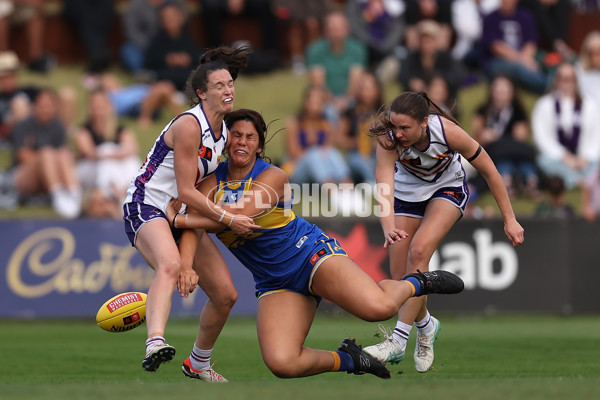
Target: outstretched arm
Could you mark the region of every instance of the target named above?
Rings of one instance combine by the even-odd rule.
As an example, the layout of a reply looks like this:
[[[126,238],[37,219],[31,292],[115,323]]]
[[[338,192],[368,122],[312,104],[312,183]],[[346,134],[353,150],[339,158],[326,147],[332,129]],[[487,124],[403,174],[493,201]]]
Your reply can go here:
[[[471,163],[485,179],[497,203],[504,221],[505,234],[514,246],[522,244],[524,240],[524,230],[516,219],[507,191],[502,178],[488,154],[476,141],[461,128],[450,121],[444,119],[444,128],[449,147],[457,151]]]
[[[395,228],[394,199],[394,166],[397,159],[397,151],[384,149],[379,143],[376,150],[376,180],[377,184],[376,189],[376,196],[379,203],[380,221],[383,231],[385,240],[384,247],[395,243],[408,236],[405,231]]]

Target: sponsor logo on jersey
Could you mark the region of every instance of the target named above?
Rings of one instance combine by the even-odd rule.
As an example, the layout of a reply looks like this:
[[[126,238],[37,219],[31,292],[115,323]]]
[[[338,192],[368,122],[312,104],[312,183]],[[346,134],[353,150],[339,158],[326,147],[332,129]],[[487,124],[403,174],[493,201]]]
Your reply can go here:
[[[313,265],[323,256],[327,254],[327,250],[324,248],[322,248],[316,252],[310,259],[310,263]]]
[[[295,247],[300,248],[305,242],[308,238],[309,237],[305,235],[299,239],[295,245]]]
[[[213,151],[212,149],[205,146],[201,146],[203,147],[198,151],[198,156],[205,159],[210,161],[212,159]]]

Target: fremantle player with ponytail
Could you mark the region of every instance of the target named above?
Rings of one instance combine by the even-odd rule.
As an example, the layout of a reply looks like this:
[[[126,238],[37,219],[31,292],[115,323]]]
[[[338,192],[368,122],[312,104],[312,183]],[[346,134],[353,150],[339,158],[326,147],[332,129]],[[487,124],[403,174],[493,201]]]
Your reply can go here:
[[[197,234],[197,251],[203,256],[194,258],[203,265],[192,265],[195,260],[182,258],[165,212],[171,198],[177,198],[211,220],[223,222],[239,235],[248,235],[258,227],[251,218],[227,212],[195,189],[198,183],[216,170],[221,154],[228,145],[228,131],[223,120],[224,115],[232,110],[235,91],[234,82],[239,72],[247,65],[250,48],[219,47],[208,51],[201,57],[200,64],[189,76],[186,89],[192,108],[177,116],[167,124],[150,150],[144,163],[130,185],[123,208],[126,235],[156,273],[148,292],[146,307],[147,328],[146,355],[141,365],[146,371],[155,372],[162,363],[172,360],[176,349],[165,342],[164,333],[170,311],[173,292],[176,286],[185,298],[199,283],[209,298],[199,320],[203,334],[197,341],[198,369],[206,372],[203,376],[210,380],[223,379],[210,368],[210,352],[237,297],[228,269],[218,249],[209,236],[199,232],[188,231],[184,234]],[[172,224],[177,228],[177,214]]]
[[[370,133],[378,139],[376,177],[379,187],[387,190],[381,197],[383,214],[380,219],[385,239],[384,247],[389,247],[392,279],[400,279],[406,274],[429,270],[429,262],[434,252],[450,229],[463,215],[469,196],[464,169],[461,164],[461,157],[465,158],[485,179],[497,203],[503,218],[505,234],[515,247],[524,242],[524,230],[516,219],[503,180],[485,150],[467,133],[459,126],[458,122],[429,99],[425,92],[403,92],[380,112],[370,128]],[[365,352],[385,362],[397,363],[403,359],[408,338],[413,323],[418,329],[414,358],[416,371],[425,372],[430,369],[434,359],[433,344],[440,329],[440,322],[429,314],[426,296],[409,299],[399,311],[397,325],[392,333],[381,325],[387,340],[365,348]]]

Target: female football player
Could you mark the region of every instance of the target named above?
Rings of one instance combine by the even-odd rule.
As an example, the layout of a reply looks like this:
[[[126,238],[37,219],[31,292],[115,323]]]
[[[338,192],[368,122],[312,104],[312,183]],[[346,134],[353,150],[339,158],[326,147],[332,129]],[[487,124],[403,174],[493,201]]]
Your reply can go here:
[[[435,250],[454,224],[460,219],[468,201],[468,192],[465,173],[461,163],[461,156],[471,163],[485,179],[498,205],[504,221],[505,234],[515,247],[524,242],[524,230],[516,219],[503,180],[485,150],[468,134],[461,128],[455,120],[429,99],[425,93],[404,92],[393,100],[388,107],[381,111],[370,130],[378,139],[376,178],[378,184],[392,188],[385,197],[386,206],[395,211],[380,218],[385,238],[385,247],[389,246],[391,275],[393,279],[399,279],[406,274],[429,270],[429,262]],[[427,372],[434,361],[433,344],[440,329],[440,322],[428,313],[425,296],[409,300],[399,309],[397,326],[390,336],[386,331],[386,340],[376,345],[367,347],[365,351],[383,361],[395,363],[403,359],[407,340],[413,323],[417,326],[418,332],[414,358],[416,371]],[[399,229],[406,234],[401,235]]]
[[[173,206],[167,208],[168,218],[176,228],[200,228],[217,233],[217,237],[227,246],[238,260],[253,273],[258,301],[257,320],[258,338],[263,358],[267,366],[276,376],[286,378],[307,376],[330,371],[344,371],[357,374],[370,373],[382,378],[390,378],[389,372],[383,363],[368,355],[352,339],[345,339],[336,351],[327,351],[308,348],[304,344],[321,297],[328,299],[354,315],[368,321],[388,320],[409,298],[430,293],[459,293],[463,288],[463,281],[455,275],[444,271],[410,274],[399,280],[385,280],[377,284],[350,259],[334,238],[330,238],[318,227],[295,215],[291,209],[291,197],[286,173],[264,160],[263,153],[265,145],[266,126],[261,115],[255,111],[242,109],[226,114],[225,120],[230,132],[230,145],[228,149],[228,161],[221,163],[215,172],[200,183],[198,190],[233,214],[250,216],[261,228],[248,235],[242,235],[227,227],[226,221],[216,221],[198,213],[177,214]],[[184,361],[182,368],[186,376],[201,379],[194,354]],[[403,231],[397,230],[400,236],[407,237]],[[196,269],[200,276],[207,272]]]
[[[172,197],[176,197],[208,218],[225,224],[234,232],[241,235],[249,234],[258,226],[254,224],[252,218],[228,212],[206,198],[196,187],[200,180],[213,173],[219,162],[222,152],[228,144],[228,132],[222,117],[232,109],[235,92],[234,83],[239,71],[247,65],[249,49],[221,47],[204,53],[199,65],[191,74],[187,83],[188,98],[194,107],[174,118],[163,130],[148,154],[144,163],[129,187],[123,208],[124,212],[125,230],[132,245],[136,247],[156,273],[149,290],[146,305],[147,330],[146,353],[141,367],[153,373],[162,363],[172,360],[176,349],[165,342],[164,333],[170,310],[173,291],[178,281],[187,282],[199,278],[195,273],[192,277],[180,273],[182,260],[164,211]],[[237,297],[228,269],[215,244],[206,234],[198,240],[198,250],[204,253],[203,268],[211,272],[203,275],[200,285],[210,297],[200,317],[202,333],[197,341],[204,357],[210,358],[210,351],[226,320],[229,312]]]

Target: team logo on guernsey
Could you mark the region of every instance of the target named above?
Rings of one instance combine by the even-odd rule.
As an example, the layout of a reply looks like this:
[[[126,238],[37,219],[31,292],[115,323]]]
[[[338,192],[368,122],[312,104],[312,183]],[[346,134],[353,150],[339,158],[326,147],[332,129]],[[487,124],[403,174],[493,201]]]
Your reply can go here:
[[[310,263],[313,265],[322,257],[327,254],[327,250],[324,248],[322,248],[316,252],[310,259]]]
[[[198,151],[198,156],[205,159],[210,161],[212,159],[213,151],[212,149],[205,146],[201,146],[203,147]]]
[[[405,164],[410,165],[421,165],[421,159],[418,157],[417,157],[413,159],[407,159],[403,161]]]

